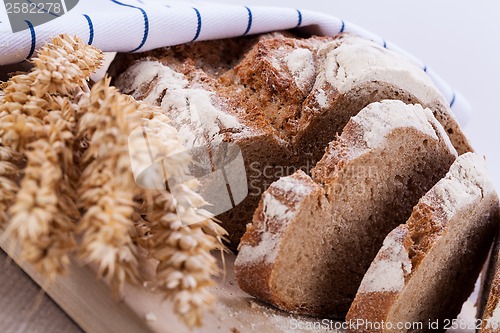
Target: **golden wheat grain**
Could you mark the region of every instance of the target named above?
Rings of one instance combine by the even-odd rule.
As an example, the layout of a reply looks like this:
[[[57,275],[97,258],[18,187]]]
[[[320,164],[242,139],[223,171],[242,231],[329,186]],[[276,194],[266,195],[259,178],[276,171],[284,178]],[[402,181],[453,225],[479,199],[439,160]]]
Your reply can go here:
[[[111,79],[105,78],[94,85],[88,95],[82,97],[79,103],[80,108],[78,126],[78,137],[89,144],[81,160],[82,173],[78,196],[79,207],[85,210],[78,229],[83,238],[79,247],[80,258],[85,262],[97,264],[99,276],[109,281],[117,294],[121,292],[125,282],[137,283],[139,279],[137,248],[132,236],[135,227],[132,219],[135,213],[137,204],[134,200],[136,186],[130,166],[128,151],[128,135],[133,129],[141,124],[141,117],[135,105],[131,103],[114,88],[109,85]]]
[[[69,262],[69,254],[75,243],[72,234],[75,225],[64,210],[61,199],[63,196],[60,191],[60,186],[63,174],[57,157],[58,153],[46,139],[40,139],[30,144],[26,153],[28,162],[24,177],[21,182],[21,187],[16,196],[15,204],[9,209],[10,221],[6,232],[13,237],[20,244],[21,257],[30,263],[40,272],[51,279],[64,272]]]
[[[199,209],[207,203],[194,190],[198,184],[196,180],[192,180],[170,186],[170,192],[163,190],[149,190],[149,196],[145,195],[147,204],[152,207],[147,215],[150,232],[150,255],[158,261],[157,272],[157,280],[159,288],[164,291],[166,297],[174,301],[174,310],[189,327],[202,326],[202,311],[211,306],[215,298],[209,289],[214,285],[213,277],[219,273],[215,258],[211,255],[211,251],[224,249],[222,241],[226,232],[212,217],[207,211]],[[143,131],[147,137],[150,150],[157,153],[159,157],[153,156],[153,160],[157,161],[160,157],[168,157],[162,164],[163,174],[167,180],[172,177],[179,179],[187,179],[190,157],[185,148],[181,145],[176,131],[169,125],[165,115],[158,109],[153,109],[153,117],[144,120]]]
[[[116,292],[121,292],[125,282],[137,283],[140,278],[138,267],[138,246],[145,248],[158,262],[156,278],[166,297],[173,300],[175,312],[191,327],[201,325],[202,311],[213,303],[214,297],[210,291],[214,275],[218,274],[218,267],[211,251],[224,249],[222,241],[227,232],[201,207],[207,203],[194,191],[198,183],[194,180],[178,184],[162,190],[146,190],[137,185],[131,170],[128,142],[128,135],[139,126],[147,137],[150,149],[148,157],[161,164],[162,175],[167,179],[174,177],[181,179],[188,177],[190,158],[162,110],[136,101],[132,97],[123,95],[110,85],[109,77],[89,88],[87,82],[89,76],[101,63],[103,53],[74,37],[61,35],[42,48],[33,60],[34,68],[31,72],[15,76],[1,86],[0,106],[0,225],[10,217],[7,233],[14,235],[21,245],[22,257],[35,265],[43,274],[52,277],[64,272],[75,244],[74,234],[77,221],[77,231],[82,237],[77,251],[84,262],[97,264],[99,276],[109,281]],[[161,159],[168,155],[168,163]]]
[[[38,56],[32,60],[34,67],[29,73],[16,75],[2,85],[4,95],[0,101],[0,143],[3,153],[0,157],[0,168],[1,220],[10,220],[4,235],[11,236],[20,245],[22,258],[33,264],[41,273],[52,278],[65,271],[69,260],[69,255],[74,246],[73,232],[79,213],[75,203],[75,193],[72,181],[77,177],[73,161],[75,111],[69,99],[88,89],[87,81],[91,71],[101,64],[102,52],[85,44],[78,38],[60,35],[38,51]]]

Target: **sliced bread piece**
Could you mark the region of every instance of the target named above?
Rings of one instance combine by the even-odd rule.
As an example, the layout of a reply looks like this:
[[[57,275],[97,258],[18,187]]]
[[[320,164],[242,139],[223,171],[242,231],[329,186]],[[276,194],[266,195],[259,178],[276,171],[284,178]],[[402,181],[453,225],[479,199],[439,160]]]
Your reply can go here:
[[[479,332],[482,333],[496,333],[500,332],[500,254],[500,236],[497,231],[497,235],[495,245],[492,250],[491,256],[485,278],[484,277],[478,308],[478,316],[481,320],[481,326]]]
[[[370,104],[348,122],[340,137],[331,143],[322,159],[312,171],[312,178],[299,171],[272,184],[263,195],[253,220],[242,239],[235,265],[236,277],[241,288],[248,293],[282,309],[297,313],[343,318],[347,312],[363,276],[380,247],[386,235],[395,227],[410,216],[412,208],[421,196],[433,186],[446,173],[456,157],[456,153],[441,125],[436,120],[429,109],[424,109],[419,105],[409,105],[399,101],[388,100]]]
[[[471,149],[443,97],[423,70],[403,57],[368,40],[346,34],[330,37],[295,38],[288,34],[275,33],[252,37],[194,43],[136,54],[119,55],[111,70],[118,76],[115,83],[122,92],[162,107],[172,120],[172,125],[177,128],[186,146],[205,146],[210,150],[222,141],[234,143],[242,150],[249,192],[247,197],[233,209],[218,216],[228,230],[233,246],[237,245],[253,215],[262,194],[271,183],[300,169],[308,173],[323,155],[326,147],[344,127],[349,119],[370,103],[387,99],[398,99],[407,103],[420,104],[430,109],[446,130],[460,153]]]
[[[447,175],[420,199],[407,223],[396,228],[386,238],[381,248],[364,277],[347,317],[347,321],[351,324],[349,332],[393,333],[398,332],[438,332],[451,327],[463,304],[473,290],[475,282],[486,258],[496,229],[499,205],[498,197],[487,173],[485,160],[476,154],[467,153],[457,158]]]

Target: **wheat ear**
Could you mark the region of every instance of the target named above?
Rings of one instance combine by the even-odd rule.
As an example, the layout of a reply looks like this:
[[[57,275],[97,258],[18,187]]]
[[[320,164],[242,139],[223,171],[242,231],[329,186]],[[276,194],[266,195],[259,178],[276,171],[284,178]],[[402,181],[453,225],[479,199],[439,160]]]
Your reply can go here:
[[[10,219],[5,235],[12,235],[15,241],[20,245],[22,258],[33,264],[41,273],[52,278],[64,271],[69,261],[69,254],[74,245],[72,231],[79,214],[74,203],[75,195],[70,180],[75,177],[72,147],[74,143],[75,112],[70,100],[80,93],[88,90],[87,81],[91,71],[100,65],[102,53],[93,47],[86,45],[78,38],[62,35],[53,39],[37,52],[37,57],[32,60],[34,67],[29,73],[15,76],[2,85],[4,95],[0,102],[0,141],[3,153],[0,157],[1,164],[8,167],[0,167],[1,192],[2,196],[1,206],[11,208],[2,211],[2,220]],[[20,158],[14,152],[19,152]],[[16,185],[20,182],[20,188]]]
[[[74,245],[73,234],[73,221],[78,218],[73,184],[79,177],[78,205],[84,212],[77,230],[83,238],[78,251],[83,261],[97,263],[101,277],[109,280],[116,291],[120,292],[126,281],[134,283],[139,279],[136,241],[150,251],[151,256],[158,261],[157,280],[166,297],[173,300],[175,312],[191,327],[202,325],[202,309],[208,308],[215,299],[209,288],[214,285],[212,277],[219,271],[211,251],[224,249],[222,241],[227,232],[202,208],[206,203],[195,191],[196,181],[185,182],[164,190],[144,190],[136,185],[130,167],[127,139],[131,131],[139,126],[147,133],[151,145],[156,146],[161,153],[173,156],[168,164],[162,164],[165,177],[187,177],[190,160],[168,120],[161,110],[119,94],[117,90],[109,86],[109,78],[99,82],[90,91],[87,85],[88,75],[99,66],[103,54],[73,37],[59,36],[41,50],[33,61],[35,67],[30,73],[16,76],[1,86],[4,91],[0,99],[0,207],[4,207],[0,220],[6,220],[5,209],[15,201],[9,211],[12,216],[9,227],[23,246],[23,255],[47,275],[53,276],[63,271],[69,261],[68,254]],[[82,173],[80,178],[74,166],[75,156],[71,148],[79,145],[85,148],[78,165]],[[76,134],[75,139],[75,107],[70,103],[78,98]],[[21,188],[16,187],[21,177]]]
[[[157,280],[159,288],[164,291],[166,297],[174,301],[174,310],[189,327],[202,326],[202,311],[211,306],[215,298],[210,289],[214,284],[213,277],[220,272],[211,251],[225,249],[222,240],[227,233],[212,217],[208,212],[199,208],[207,204],[194,190],[198,184],[196,180],[192,180],[170,186],[170,192],[159,190],[149,191],[148,203],[152,208],[147,216],[151,233],[150,244],[151,256],[158,261],[157,271]],[[175,129],[169,125],[168,118],[157,110],[152,118],[144,121],[143,130],[147,137],[152,151],[158,152],[162,156],[168,156],[167,160],[162,160],[163,174],[166,179],[172,178],[185,179],[188,174],[190,158],[185,149],[180,143]]]
[[[81,259],[85,262],[97,264],[99,276],[109,281],[117,294],[121,293],[125,282],[137,283],[139,279],[137,249],[132,237],[134,227],[133,218],[137,205],[134,199],[136,186],[130,166],[130,160],[128,152],[128,134],[141,124],[141,116],[135,104],[129,102],[129,98],[121,94],[113,87],[109,86],[110,79],[106,78],[96,83],[88,95],[82,97],[79,103],[81,117],[78,122],[78,135],[81,140],[89,143],[81,161],[82,174],[79,189],[79,207],[85,211],[78,228],[82,238],[79,251]]]

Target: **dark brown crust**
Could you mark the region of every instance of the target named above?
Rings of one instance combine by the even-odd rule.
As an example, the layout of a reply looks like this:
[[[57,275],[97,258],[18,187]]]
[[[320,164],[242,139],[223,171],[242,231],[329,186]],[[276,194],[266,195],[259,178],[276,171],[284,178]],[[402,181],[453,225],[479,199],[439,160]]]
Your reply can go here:
[[[263,262],[262,261],[252,265],[238,265],[236,262],[234,267],[236,279],[239,286],[242,290],[247,292],[254,291],[251,294],[261,299],[270,301],[273,300],[273,294],[271,289],[270,280],[274,264]],[[240,242],[239,247],[240,248],[245,245],[254,246],[258,245],[261,241],[262,231],[259,231],[267,227],[263,225],[255,226],[249,223],[246,227],[246,231]],[[263,203],[261,202],[255,212],[254,217],[255,221],[263,221]],[[255,286],[259,286],[259,288],[255,288]]]
[[[234,69],[234,78],[248,91],[256,91],[258,95],[250,95],[242,102],[249,105],[245,108],[252,113],[259,113],[264,115],[284,140],[291,141],[293,137],[297,135],[297,120],[301,113],[302,105],[312,90],[314,79],[307,83],[306,91],[302,90],[297,84],[291,72],[282,68],[286,67],[285,57],[293,51],[300,48],[310,50],[313,55],[316,49],[322,44],[335,39],[330,37],[313,37],[304,40],[293,38],[267,39],[258,43]],[[234,88],[234,81],[228,82],[231,92]],[[234,94],[232,98],[239,99]],[[275,66],[280,65],[280,70]],[[280,101],[277,103],[272,101]]]
[[[442,236],[445,232],[449,221],[447,217],[442,203],[434,191],[430,190],[426,195],[427,200],[432,203],[420,202],[414,207],[413,212],[410,218],[407,222],[408,230],[406,245],[412,264],[412,273],[417,269],[438,238]],[[497,213],[493,212],[491,220],[494,220]],[[498,222],[492,222],[491,225],[498,224]],[[410,278],[411,274],[406,277]]]
[[[181,69],[182,64],[189,63],[214,77],[216,77],[230,70],[259,40],[259,36],[249,36],[245,37],[190,43],[169,47],[160,48],[141,53],[120,53],[112,64],[108,73],[115,79],[124,72],[135,62],[148,58],[163,61],[170,66],[177,66],[176,70]]]
[[[364,293],[358,292],[354,300],[351,305],[345,320],[351,325],[347,330],[348,333],[380,333],[384,331],[365,325],[356,325],[357,321],[365,319],[373,323],[381,323],[386,321],[391,307],[396,300],[400,292],[392,291],[383,291],[379,292],[372,292]],[[408,243],[408,230],[407,225],[400,225],[391,232],[390,237],[399,242],[400,242],[405,249]],[[373,262],[385,259],[389,259],[384,251],[380,250]]]

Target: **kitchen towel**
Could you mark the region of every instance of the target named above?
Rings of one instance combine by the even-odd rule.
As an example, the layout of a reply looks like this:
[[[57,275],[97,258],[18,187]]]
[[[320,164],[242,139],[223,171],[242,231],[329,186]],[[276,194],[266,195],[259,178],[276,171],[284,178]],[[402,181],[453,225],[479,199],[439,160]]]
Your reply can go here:
[[[53,36],[62,33],[75,34],[90,44],[109,52],[140,52],[160,47],[180,44],[188,42],[240,36],[295,28],[319,35],[335,35],[341,32],[349,32],[372,40],[390,50],[400,53],[407,57],[428,74],[447,100],[459,122],[464,125],[470,117],[471,109],[466,99],[451,87],[421,61],[383,38],[342,19],[317,12],[290,8],[224,5],[195,1],[145,0],[80,0],[77,5],[66,13],[66,7],[56,13],[49,12],[55,19],[40,25],[35,25],[25,19],[26,29],[13,34],[6,11],[14,8],[0,5],[0,65],[17,63],[30,58],[36,50]],[[33,0],[15,0],[20,4],[17,10],[34,7]],[[61,0],[53,1],[61,4]]]

